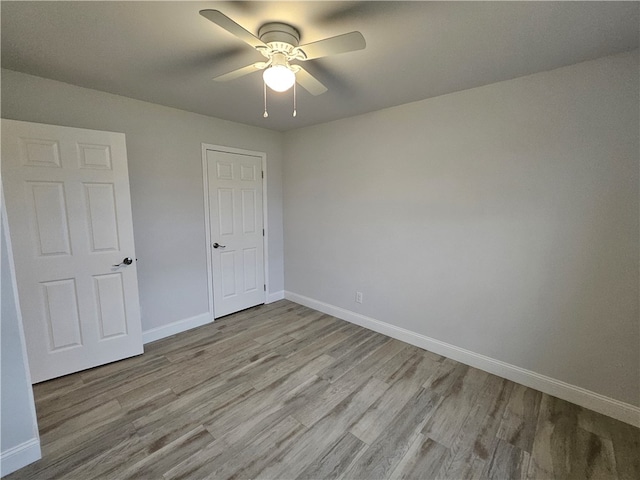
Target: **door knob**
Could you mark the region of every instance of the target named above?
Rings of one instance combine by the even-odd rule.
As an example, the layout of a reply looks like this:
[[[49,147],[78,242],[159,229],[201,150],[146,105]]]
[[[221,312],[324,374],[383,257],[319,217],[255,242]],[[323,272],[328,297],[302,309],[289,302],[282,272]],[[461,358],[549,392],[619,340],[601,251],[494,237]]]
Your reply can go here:
[[[212,247],[216,249],[219,248],[224,248],[227,246],[223,245],[218,244],[220,243],[215,242],[212,246],[214,246]]]
[[[132,258],[128,257],[127,257],[123,259],[123,260],[120,264],[114,265],[112,266],[117,267],[119,267],[125,265],[131,265],[133,262]]]

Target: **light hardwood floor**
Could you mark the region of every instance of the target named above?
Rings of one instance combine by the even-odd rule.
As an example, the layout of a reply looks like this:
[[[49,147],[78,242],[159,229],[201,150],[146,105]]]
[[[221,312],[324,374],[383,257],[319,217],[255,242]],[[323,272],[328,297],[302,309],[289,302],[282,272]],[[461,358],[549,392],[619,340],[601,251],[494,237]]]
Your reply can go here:
[[[640,430],[550,396],[285,300],[228,316],[208,325],[145,346],[145,355],[35,385],[35,396],[44,458],[7,477],[11,479],[35,478],[106,479],[248,478],[299,479],[468,478],[532,478],[537,479],[640,478]]]

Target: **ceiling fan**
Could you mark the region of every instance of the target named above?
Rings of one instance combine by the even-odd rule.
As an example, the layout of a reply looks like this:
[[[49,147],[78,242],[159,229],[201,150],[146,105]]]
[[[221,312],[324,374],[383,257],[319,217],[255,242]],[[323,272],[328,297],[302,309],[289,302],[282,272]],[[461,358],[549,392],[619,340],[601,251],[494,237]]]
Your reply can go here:
[[[260,52],[267,60],[263,62],[257,62],[214,78],[215,81],[229,81],[263,69],[263,77],[265,84],[275,91],[280,92],[286,91],[297,83],[306,90],[313,95],[319,95],[327,91],[326,87],[301,66],[292,62],[296,61],[300,62],[363,49],[367,46],[362,33],[356,31],[332,37],[303,45],[299,45],[300,35],[298,31],[290,25],[284,23],[272,22],[264,24],[259,30],[257,37],[218,10],[205,9],[198,12],[204,17],[234,35]]]

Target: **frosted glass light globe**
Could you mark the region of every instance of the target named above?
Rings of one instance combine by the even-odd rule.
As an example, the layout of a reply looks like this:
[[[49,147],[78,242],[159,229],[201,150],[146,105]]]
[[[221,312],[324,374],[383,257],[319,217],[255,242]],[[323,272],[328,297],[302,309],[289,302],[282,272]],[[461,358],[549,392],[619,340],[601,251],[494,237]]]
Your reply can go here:
[[[273,90],[277,92],[284,92],[293,86],[295,82],[295,73],[283,65],[274,65],[264,70],[263,75],[263,79],[267,86],[268,86]]]

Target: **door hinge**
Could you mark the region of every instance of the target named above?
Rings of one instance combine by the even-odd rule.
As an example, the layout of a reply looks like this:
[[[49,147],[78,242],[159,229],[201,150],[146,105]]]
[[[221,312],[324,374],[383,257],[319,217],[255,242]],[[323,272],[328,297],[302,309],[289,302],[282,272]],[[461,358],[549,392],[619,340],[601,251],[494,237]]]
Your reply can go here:
[[[263,238],[265,235],[265,231],[266,230],[262,229]]]
[[[264,178],[264,171],[261,171],[261,178],[265,179]]]
[[[264,290],[266,293],[266,283],[264,286]]]

